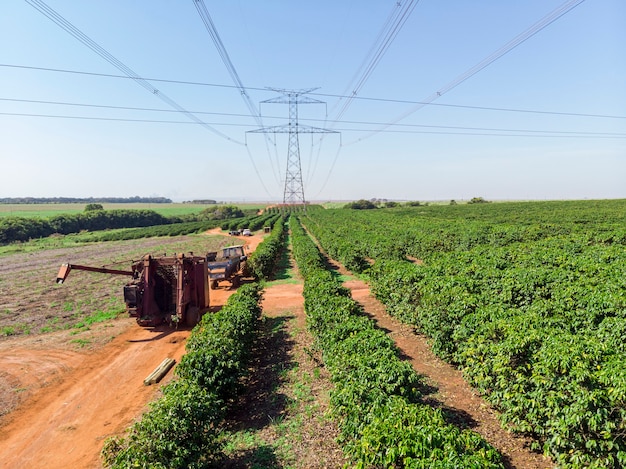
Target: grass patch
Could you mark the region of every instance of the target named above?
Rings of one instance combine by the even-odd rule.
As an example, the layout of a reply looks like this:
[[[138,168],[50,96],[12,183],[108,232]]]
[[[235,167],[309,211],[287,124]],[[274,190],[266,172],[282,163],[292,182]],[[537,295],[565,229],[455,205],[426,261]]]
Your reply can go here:
[[[299,280],[294,278],[290,278],[288,279],[274,280],[266,282],[265,284],[268,288],[269,287],[273,285],[292,284],[296,284],[303,283]]]
[[[27,324],[18,324],[14,325],[11,325],[0,328],[0,336],[5,336],[5,337],[22,334],[25,335],[29,335],[31,332],[31,326]]]
[[[111,320],[116,318],[124,311],[117,309],[105,311],[99,310],[84,318],[81,321],[74,325],[74,328],[81,329],[88,329],[91,325]]]
[[[259,469],[276,469],[284,467],[277,459],[273,445],[269,444],[261,438],[258,432],[246,430],[235,432],[224,432],[222,435],[223,452],[232,459],[232,467],[243,467]],[[237,455],[236,461],[232,456]]]
[[[71,341],[71,343],[76,344],[78,347],[83,348],[91,344],[91,340],[87,339],[75,339]]]
[[[350,275],[341,274],[336,277],[340,280],[339,281],[343,283],[349,281],[358,279],[354,276]]]
[[[0,329],[0,335],[5,336],[11,336],[17,334],[16,327],[14,326],[5,326],[1,328]]]
[[[39,333],[47,333],[55,331],[61,329],[63,329],[62,325],[60,325],[60,317],[56,316],[51,318],[46,322],[46,324],[39,329]]]
[[[272,285],[287,284],[296,284],[301,282],[298,276],[291,254],[291,247],[290,235],[287,233],[284,244],[288,247],[282,250],[276,265],[276,271],[272,281],[267,282],[268,286]]]
[[[237,406],[246,409],[254,408],[257,415],[250,417],[251,412],[237,412],[227,424],[220,438],[225,458],[212,467],[229,468],[241,467],[256,468],[340,467],[344,464],[320,463],[319,447],[325,447],[329,434],[322,430],[329,421],[318,400],[321,387],[327,389],[320,379],[320,372],[316,365],[310,370],[313,363],[299,343],[307,333],[295,326],[295,317],[288,315],[278,317],[264,318],[262,343],[256,353],[259,357],[255,367],[253,384]]]
[[[53,236],[35,239],[25,242],[17,242],[0,246],[0,256],[13,254],[34,252],[60,248],[75,247],[84,244],[77,241],[72,235],[60,236]]]

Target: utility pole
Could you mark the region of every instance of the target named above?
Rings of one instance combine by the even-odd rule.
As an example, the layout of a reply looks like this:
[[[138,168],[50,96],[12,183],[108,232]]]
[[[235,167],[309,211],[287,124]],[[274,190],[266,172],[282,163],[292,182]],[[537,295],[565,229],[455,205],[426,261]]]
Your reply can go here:
[[[299,133],[339,133],[335,131],[299,124],[298,119],[298,104],[325,104],[321,101],[304,96],[318,88],[312,88],[304,90],[292,90],[269,88],[281,94],[281,96],[260,102],[265,103],[289,104],[289,120],[287,125],[260,128],[249,132],[254,133],[285,133],[289,134],[288,143],[288,151],[283,202],[285,206],[303,205],[306,211],[306,201],[303,188],[299,142]]]

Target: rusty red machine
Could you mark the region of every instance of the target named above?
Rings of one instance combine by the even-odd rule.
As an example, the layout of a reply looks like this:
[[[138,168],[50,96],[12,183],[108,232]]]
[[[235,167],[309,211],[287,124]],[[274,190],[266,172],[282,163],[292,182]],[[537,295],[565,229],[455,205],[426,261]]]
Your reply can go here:
[[[155,326],[165,323],[173,325],[184,324],[188,326],[195,326],[209,309],[209,280],[206,257],[199,256],[179,254],[159,257],[146,255],[139,261],[133,263],[129,271],[65,263],[60,267],[56,282],[60,284],[65,281],[71,270],[80,270],[133,277],[124,287],[124,299],[129,316],[136,318],[138,324],[142,326]]]

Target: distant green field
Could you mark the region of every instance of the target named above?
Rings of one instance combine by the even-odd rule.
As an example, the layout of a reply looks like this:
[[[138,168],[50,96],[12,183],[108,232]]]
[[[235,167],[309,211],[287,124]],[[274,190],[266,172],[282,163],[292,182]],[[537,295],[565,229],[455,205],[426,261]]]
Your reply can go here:
[[[63,214],[74,214],[83,212],[86,204],[0,204],[0,217],[12,216],[27,217],[40,217],[45,218]],[[203,204],[184,204],[180,203],[162,204],[134,203],[112,203],[108,204],[102,204],[105,210],[122,209],[149,209],[165,216],[171,216],[197,213],[210,206]],[[264,205],[254,204],[232,204],[244,209],[257,209],[264,208]]]

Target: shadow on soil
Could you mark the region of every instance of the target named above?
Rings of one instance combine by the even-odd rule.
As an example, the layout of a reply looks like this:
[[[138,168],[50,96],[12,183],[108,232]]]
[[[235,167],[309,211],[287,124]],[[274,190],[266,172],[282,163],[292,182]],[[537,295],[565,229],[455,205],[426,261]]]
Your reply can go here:
[[[192,328],[180,326],[178,328],[170,326],[167,324],[163,324],[163,325],[146,328],[156,335],[146,339],[135,339],[127,341],[133,343],[148,342],[157,341],[162,339],[166,337],[175,332],[182,330],[189,330]]]
[[[224,427],[228,433],[260,430],[283,418],[290,400],[287,396],[276,391],[287,378],[287,374],[295,365],[290,357],[289,352],[295,344],[285,329],[285,324],[294,316],[283,316],[274,318],[264,318],[261,324],[261,337],[252,352],[253,356],[249,376],[243,384],[244,391],[233,404],[233,411],[228,415]],[[272,446],[259,442],[254,447],[235,450],[213,465],[214,468],[281,468]]]
[[[272,447],[267,445],[262,445],[252,449],[242,451],[235,457],[220,461],[211,467],[216,469],[229,468],[272,469],[279,469],[282,467],[279,463]]]

